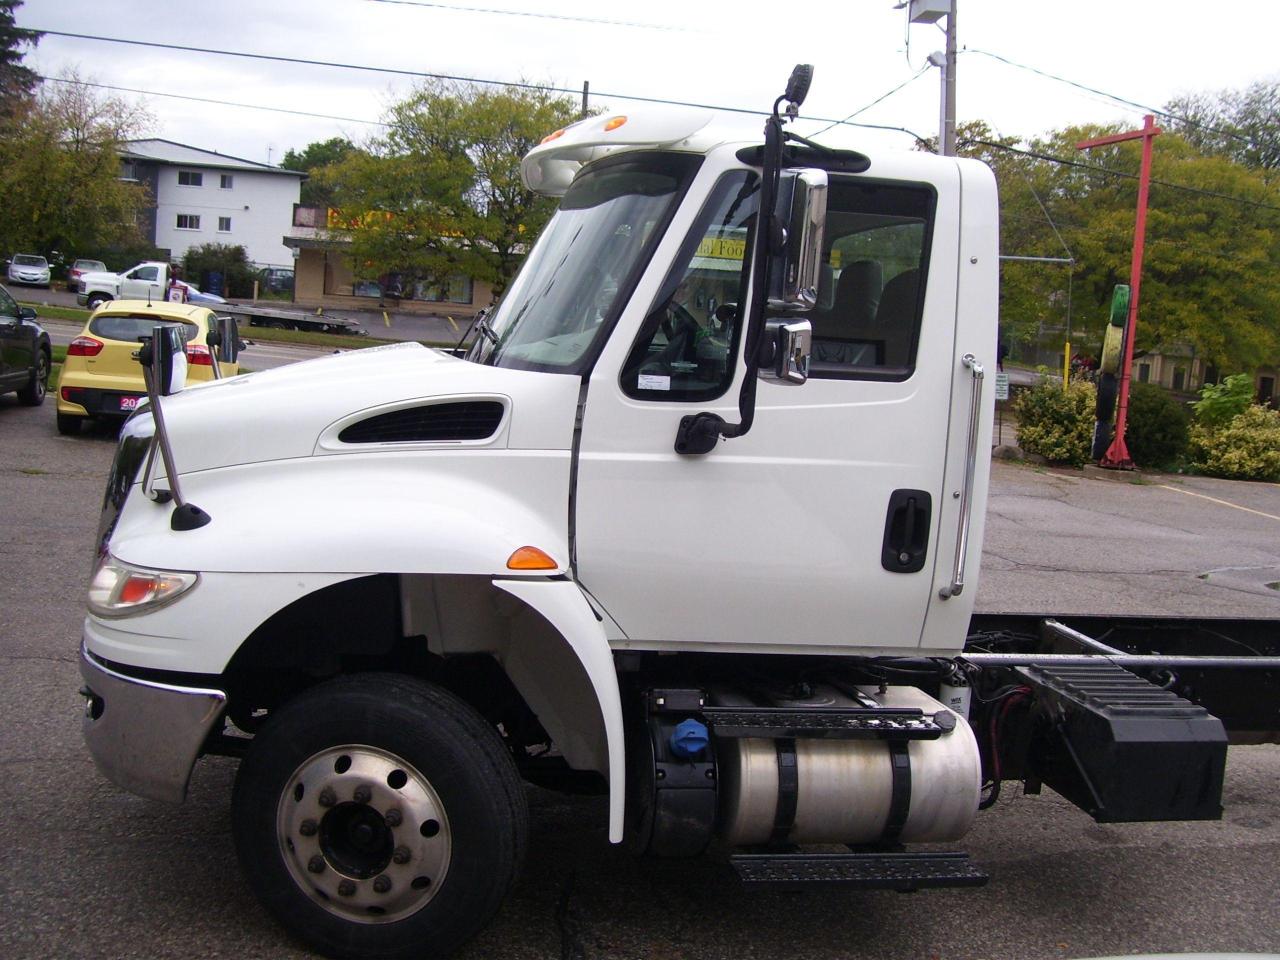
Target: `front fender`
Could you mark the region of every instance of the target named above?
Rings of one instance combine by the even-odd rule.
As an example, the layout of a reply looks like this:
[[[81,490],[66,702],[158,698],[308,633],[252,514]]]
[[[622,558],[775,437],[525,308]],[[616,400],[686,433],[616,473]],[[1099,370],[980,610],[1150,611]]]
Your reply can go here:
[[[518,547],[532,544],[550,555],[559,566],[546,574],[566,572],[569,558],[566,526],[569,474],[569,451],[489,449],[298,458],[204,471],[182,477],[183,496],[212,516],[211,522],[195,530],[176,532],[168,527],[172,505],[158,505],[135,492],[126,501],[109,546],[117,558],[146,567],[204,572],[269,572],[371,574],[384,572],[508,576],[507,560]]]
[[[496,580],[494,585],[519,599],[543,617],[569,645],[584,669],[592,685],[603,724],[608,757],[609,801],[609,840],[619,844],[623,838],[623,820],[625,801],[625,750],[621,698],[611,650],[602,625],[577,585],[570,581],[534,581]],[[536,698],[536,691],[521,689],[526,699]],[[519,678],[513,675],[513,681],[520,687]],[[539,705],[531,703],[536,712]]]

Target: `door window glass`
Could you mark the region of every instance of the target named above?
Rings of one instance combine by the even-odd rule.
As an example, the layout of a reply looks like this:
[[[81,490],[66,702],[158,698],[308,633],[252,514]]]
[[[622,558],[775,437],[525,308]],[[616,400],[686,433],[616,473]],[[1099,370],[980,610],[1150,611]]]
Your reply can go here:
[[[13,318],[17,318],[17,305],[13,298],[4,290],[0,288],[0,317]]]
[[[702,401],[722,395],[730,384],[743,319],[751,237],[758,205],[758,175],[745,170],[722,177],[698,218],[646,318],[622,370],[621,383],[624,393],[637,399]]]
[[[825,240],[826,257],[820,280],[819,302],[809,316],[813,327],[811,376],[864,379],[906,379],[914,368],[922,315],[935,196],[929,187],[893,185],[848,178],[833,178],[830,185]]]

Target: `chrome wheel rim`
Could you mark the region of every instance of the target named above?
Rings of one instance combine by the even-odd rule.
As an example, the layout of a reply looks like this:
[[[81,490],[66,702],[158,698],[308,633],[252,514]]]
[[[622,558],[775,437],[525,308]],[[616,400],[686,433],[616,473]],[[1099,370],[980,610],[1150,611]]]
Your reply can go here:
[[[446,876],[451,857],[451,833],[442,802],[428,780],[410,764],[391,753],[366,745],[344,745],[320,751],[301,764],[287,782],[277,810],[277,837],[282,857],[294,881],[322,908],[346,920],[363,923],[385,923],[403,919],[421,909],[432,899]]]
[[[35,386],[35,395],[37,400],[43,400],[47,391],[47,383],[50,372],[50,365],[43,352],[41,352],[37,363]]]

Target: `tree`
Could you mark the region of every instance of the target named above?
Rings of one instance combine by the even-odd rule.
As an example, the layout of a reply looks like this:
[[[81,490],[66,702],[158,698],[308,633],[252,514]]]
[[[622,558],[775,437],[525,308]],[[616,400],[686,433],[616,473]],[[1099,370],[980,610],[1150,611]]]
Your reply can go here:
[[[146,112],[120,99],[103,97],[71,75],[61,82],[48,83],[0,125],[0,197],[0,250],[98,255],[104,247],[135,242],[139,239],[137,219],[149,199],[144,187],[120,180],[119,145],[150,119]]]
[[[1280,250],[1280,195],[1267,171],[1252,169],[1225,156],[1208,156],[1176,134],[1167,132],[1156,140],[1141,301],[1138,350],[1156,350],[1177,344],[1191,346],[1196,355],[1227,370],[1251,368],[1280,354],[1280,280],[1273,267]],[[1001,252],[1015,255],[1049,257],[1074,256],[1077,262],[1071,276],[1073,346],[1082,352],[1097,351],[1114,284],[1129,282],[1140,149],[1137,143],[1123,143],[1081,154],[1074,147],[1079,141],[1119,131],[1115,128],[1085,127],[1055,131],[1024,144],[980,134],[958,137],[965,150],[991,164],[1001,188]],[[1064,267],[1006,262],[1002,269],[1001,322],[1011,340],[1025,342],[1061,321],[1066,274]]]
[[[250,297],[253,292],[253,284],[259,275],[249,261],[244,246],[209,243],[189,248],[183,259],[183,277],[204,290],[212,288],[211,275],[216,273],[220,278],[220,288],[223,295],[234,297]]]
[[[302,183],[300,201],[304,206],[332,207],[333,187],[320,182],[314,175],[319,171],[345,160],[359,152],[359,148],[348,139],[341,137],[335,137],[328,140],[313,142],[300,152],[291,149],[286,152],[281,163],[282,168],[307,173],[309,178]]]
[[[1204,152],[1226,157],[1250,167],[1273,169],[1280,167],[1280,80],[1256,81],[1242,90],[1225,90],[1212,94],[1190,94],[1171,100],[1165,109],[1182,121],[1175,120],[1172,125],[1182,137]]]
[[[24,47],[37,45],[43,33],[16,27],[15,17],[16,9],[22,5],[22,0],[0,0],[0,116],[11,116],[16,108],[30,99],[40,79],[36,73],[21,63],[25,54]]]
[[[499,291],[511,280],[523,254],[548,220],[556,204],[524,188],[519,176],[519,160],[548,133],[575,119],[575,103],[546,91],[517,88],[487,88],[444,82],[429,82],[389,110],[387,133],[340,163],[321,169],[316,178],[333,189],[335,202],[352,234],[355,261],[368,277],[398,272],[405,280],[442,284],[457,273],[489,282]]]

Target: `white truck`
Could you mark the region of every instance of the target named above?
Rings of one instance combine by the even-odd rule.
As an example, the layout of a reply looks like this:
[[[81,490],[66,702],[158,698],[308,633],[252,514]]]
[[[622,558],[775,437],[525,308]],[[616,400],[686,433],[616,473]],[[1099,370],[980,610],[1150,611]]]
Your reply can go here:
[[[162,261],[145,261],[120,274],[108,272],[89,272],[81,274],[77,281],[76,298],[79,305],[95,310],[101,303],[111,300],[122,299],[159,301],[166,299],[170,281],[170,265]]]
[[[527,819],[523,782],[608,792],[608,839],[663,858],[702,855],[716,838],[745,883],[913,888],[985,882],[966,854],[911,846],[960,839],[1006,778],[1049,785],[1103,821],[1218,818],[1228,727],[1259,739],[1277,728],[1273,646],[1252,635],[1250,656],[1221,655],[1195,625],[1112,624],[1106,645],[1059,619],[972,617],[988,481],[997,303],[997,195],[991,171],[978,162],[916,153],[870,157],[789,136],[776,104],[762,140],[727,137],[709,115],[595,116],[553,134],[522,163],[528,186],[561,199],[559,210],[464,359],[409,343],[347,353],[165,395],[124,426],[108,484],[82,645],[86,741],[102,773],[131,792],[178,803],[202,753],[242,757],[232,799],[234,839],[249,883],[279,921],[317,950],[341,956],[441,956],[457,948],[496,912],[522,860]],[[800,70],[779,100],[793,116],[806,84]]]

